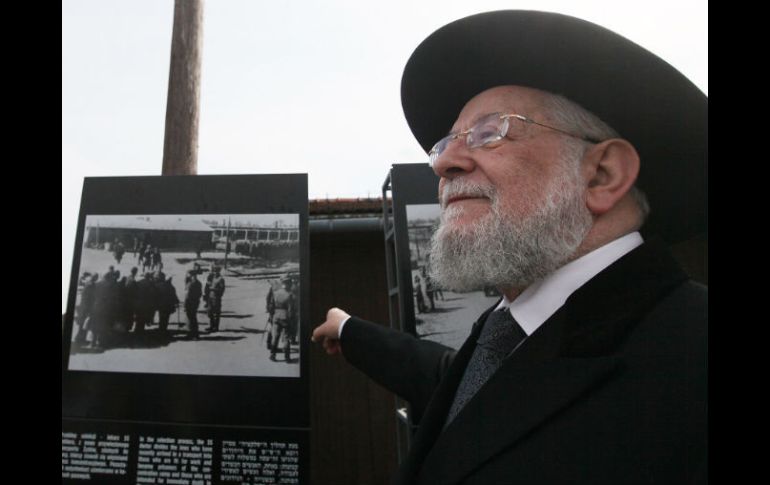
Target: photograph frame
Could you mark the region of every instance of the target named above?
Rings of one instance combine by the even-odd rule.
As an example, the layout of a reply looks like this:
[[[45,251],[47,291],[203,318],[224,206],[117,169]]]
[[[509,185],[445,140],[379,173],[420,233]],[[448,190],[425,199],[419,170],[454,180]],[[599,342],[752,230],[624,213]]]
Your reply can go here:
[[[97,419],[170,423],[203,423],[225,426],[248,426],[309,428],[309,385],[308,378],[309,330],[307,322],[309,311],[309,245],[307,191],[307,176],[303,174],[275,175],[172,176],[154,177],[98,177],[85,179],[75,244],[68,302],[62,330],[62,419]],[[68,364],[80,266],[85,223],[87,215],[194,214],[256,214],[297,214],[299,222],[300,282],[299,378],[153,374],[128,372],[124,373],[70,370]],[[227,413],[222,412],[222,403],[229,403]]]

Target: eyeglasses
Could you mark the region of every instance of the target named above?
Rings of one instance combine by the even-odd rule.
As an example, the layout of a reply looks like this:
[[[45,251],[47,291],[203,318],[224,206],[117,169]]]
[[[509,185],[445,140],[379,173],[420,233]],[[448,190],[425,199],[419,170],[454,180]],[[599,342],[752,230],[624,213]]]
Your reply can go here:
[[[437,142],[429,152],[429,165],[433,168],[436,162],[452,141],[465,135],[466,144],[469,149],[473,149],[489,145],[506,137],[510,127],[510,118],[529,124],[533,124],[554,130],[563,134],[592,143],[598,143],[602,141],[592,137],[578,135],[561,129],[540,123],[525,116],[517,114],[510,114],[492,113],[481,118],[469,129],[465,131],[448,135]]]

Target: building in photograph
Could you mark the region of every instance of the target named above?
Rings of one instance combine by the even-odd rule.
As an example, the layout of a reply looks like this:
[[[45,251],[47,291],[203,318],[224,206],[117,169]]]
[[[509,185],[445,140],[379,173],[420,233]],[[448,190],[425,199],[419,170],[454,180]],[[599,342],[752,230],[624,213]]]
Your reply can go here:
[[[213,228],[201,220],[195,220],[187,216],[163,215],[146,216],[91,216],[87,218],[83,241],[85,247],[99,247],[107,249],[118,239],[127,249],[133,248],[135,241],[144,242],[165,251],[198,249],[207,250],[213,248],[212,239],[214,232]]]

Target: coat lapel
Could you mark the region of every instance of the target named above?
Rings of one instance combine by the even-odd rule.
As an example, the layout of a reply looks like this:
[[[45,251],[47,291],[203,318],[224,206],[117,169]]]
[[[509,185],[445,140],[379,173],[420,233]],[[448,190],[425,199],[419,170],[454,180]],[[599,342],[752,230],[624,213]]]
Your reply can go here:
[[[399,468],[394,482],[401,484],[411,483],[426,455],[431,449],[437,437],[441,434],[448,411],[467,364],[473,353],[482,325],[489,313],[497,306],[499,302],[486,310],[473,325],[471,334],[456,354],[446,374],[435,391],[427,406],[407,457]]]
[[[460,351],[427,408],[409,456],[401,468],[397,483],[421,482],[420,477],[427,483],[456,483],[503,449],[513,446],[526,434],[586,393],[603,385],[622,371],[622,357],[617,350],[639,319],[660,297],[686,278],[660,242],[651,242],[643,245],[622,258],[573,294],[561,308],[517,349],[458,415],[447,429],[443,430],[444,421],[465,368],[473,352],[480,328],[490,309],[476,323],[470,337]]]
[[[465,407],[446,430],[438,436],[422,465],[419,476],[426,478],[425,483],[456,483],[501,450],[515,445],[520,438],[591,389],[599,386],[621,368],[621,359],[617,357],[573,358],[558,356],[560,336],[564,331],[565,312],[559,312],[526,341],[501,367]]]

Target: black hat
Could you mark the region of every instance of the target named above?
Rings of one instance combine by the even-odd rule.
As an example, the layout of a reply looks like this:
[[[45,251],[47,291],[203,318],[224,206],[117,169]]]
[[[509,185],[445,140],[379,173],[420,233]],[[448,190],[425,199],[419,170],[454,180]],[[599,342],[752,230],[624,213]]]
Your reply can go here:
[[[426,152],[449,131],[462,108],[471,98],[485,90],[499,85],[521,85],[563,95],[597,115],[637,148],[641,158],[641,167],[637,184],[647,195],[652,209],[644,231],[657,234],[672,243],[707,232],[708,206],[708,97],[680,72],[652,53],[623,37],[598,25],[562,14],[517,10],[504,10],[473,15],[448,24],[434,32],[417,47],[406,64],[401,85],[402,105],[411,130]]]

